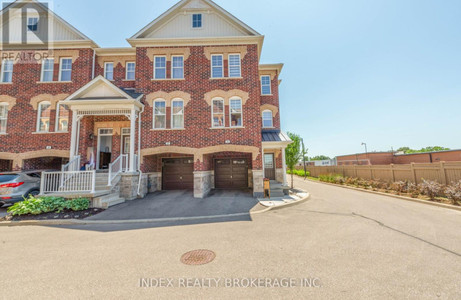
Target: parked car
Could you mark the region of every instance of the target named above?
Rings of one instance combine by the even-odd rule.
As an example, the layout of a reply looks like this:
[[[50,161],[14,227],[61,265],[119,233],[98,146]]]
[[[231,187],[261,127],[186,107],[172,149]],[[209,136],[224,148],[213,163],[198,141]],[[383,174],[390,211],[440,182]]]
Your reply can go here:
[[[40,189],[41,173],[44,171],[26,171],[22,172],[16,172],[0,173],[0,208],[5,204],[18,202],[23,200],[31,195],[37,195],[40,193]]]

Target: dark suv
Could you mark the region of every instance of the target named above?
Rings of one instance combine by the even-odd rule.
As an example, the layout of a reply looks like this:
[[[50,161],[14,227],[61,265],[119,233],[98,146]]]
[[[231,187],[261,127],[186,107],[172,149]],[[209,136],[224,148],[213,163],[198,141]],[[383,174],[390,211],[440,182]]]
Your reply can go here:
[[[22,172],[16,172],[0,173],[0,206],[1,208],[4,204],[17,202],[22,201],[30,195],[38,195],[40,192],[40,187],[41,175],[42,171],[26,171]]]

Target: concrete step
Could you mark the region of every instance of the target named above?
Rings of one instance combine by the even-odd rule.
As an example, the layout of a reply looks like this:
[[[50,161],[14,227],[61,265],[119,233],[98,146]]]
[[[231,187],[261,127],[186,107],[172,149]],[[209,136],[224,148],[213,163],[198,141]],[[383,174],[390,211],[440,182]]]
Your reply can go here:
[[[93,199],[93,205],[94,207],[106,209],[112,206],[114,206],[125,202],[125,198],[121,198],[119,193],[114,193],[106,195],[99,197],[97,197]]]
[[[279,191],[278,190],[276,191],[272,191],[271,189],[271,198],[280,197],[284,197],[284,195],[283,190]]]

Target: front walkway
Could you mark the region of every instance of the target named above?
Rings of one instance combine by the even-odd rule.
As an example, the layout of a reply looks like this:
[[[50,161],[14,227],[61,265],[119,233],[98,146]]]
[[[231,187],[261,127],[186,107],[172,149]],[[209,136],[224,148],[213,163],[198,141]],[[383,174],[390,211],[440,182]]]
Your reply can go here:
[[[192,191],[163,191],[150,194],[145,198],[126,202],[108,209],[105,212],[86,219],[88,220],[132,220],[174,218],[201,217],[227,215],[249,213],[252,208],[259,205],[257,199],[253,198],[249,190],[243,191],[226,191],[212,190],[209,196],[203,199],[194,199]]]

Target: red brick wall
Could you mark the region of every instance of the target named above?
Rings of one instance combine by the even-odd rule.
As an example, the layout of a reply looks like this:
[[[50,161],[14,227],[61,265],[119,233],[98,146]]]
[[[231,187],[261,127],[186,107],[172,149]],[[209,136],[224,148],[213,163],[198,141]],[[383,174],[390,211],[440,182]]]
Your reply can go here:
[[[394,156],[394,164],[399,164],[420,163],[435,163],[443,161],[449,162],[452,161],[461,161],[461,151],[457,150],[455,151],[442,152],[434,153],[424,153],[404,155],[398,155]]]
[[[279,82],[278,75],[276,75],[272,81],[271,79],[271,87],[272,95],[261,95],[261,105],[268,104],[275,105],[278,109],[279,107]],[[278,129],[280,129],[280,111],[278,111],[278,113],[274,116],[273,123],[274,127]]]
[[[370,164],[373,165],[384,165],[393,163],[393,155],[390,151],[389,153],[378,153],[358,154],[342,156],[338,156],[337,159],[338,165],[355,165],[353,164],[366,165]],[[368,162],[369,159],[369,164]]]
[[[24,160],[23,170],[56,170],[61,170],[63,163],[68,160],[58,157],[42,157],[40,158],[31,159],[27,160]]]

